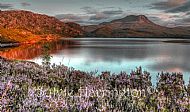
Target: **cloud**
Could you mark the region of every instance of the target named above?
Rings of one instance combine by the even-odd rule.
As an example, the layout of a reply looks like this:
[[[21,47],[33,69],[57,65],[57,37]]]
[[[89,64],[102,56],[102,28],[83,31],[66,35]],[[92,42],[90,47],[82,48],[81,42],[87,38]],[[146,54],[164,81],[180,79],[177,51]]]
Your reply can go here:
[[[81,17],[78,16],[74,14],[59,14],[55,16],[57,18],[61,20],[63,19],[74,20],[74,21],[81,20]]]
[[[158,13],[152,14],[147,14],[148,18],[155,23],[160,25],[163,26],[172,27],[181,26],[186,23],[184,22],[186,21],[180,21],[181,19],[186,17],[186,16],[185,12],[184,14],[180,13],[171,13],[162,12]]]
[[[153,3],[151,8],[153,9],[157,9],[164,10],[177,7],[182,5],[186,3],[188,1],[186,0],[166,0],[168,1],[164,1]]]
[[[55,17],[63,21],[72,22],[79,22],[84,20],[89,17],[79,15],[71,14],[58,14],[60,15],[56,15]]]
[[[98,24],[104,22],[108,20],[113,19],[117,17],[122,15],[123,13],[122,9],[120,8],[111,7],[107,7],[100,9],[96,9],[92,7],[82,7],[83,13],[81,14],[61,14],[55,15],[55,17],[62,21],[69,22],[76,22],[82,25]]]
[[[188,18],[183,19],[184,22],[190,22],[190,17]]]
[[[123,12],[120,8],[120,10],[110,10],[104,11],[101,13],[108,15],[116,15],[123,14]]]
[[[75,22],[79,24],[90,24],[92,23],[88,21],[89,17],[89,16],[77,14],[57,14],[59,15],[55,15],[55,17],[62,21],[67,22]]]
[[[180,23],[180,26],[190,26],[190,16],[185,16],[187,17],[184,17],[176,21],[178,23]]]
[[[184,12],[188,12],[190,9],[190,1],[186,2],[186,3],[176,7],[170,9],[165,12],[175,13]]]
[[[123,13],[123,11],[121,10],[104,10],[106,11],[101,11],[96,13],[95,15],[91,16],[89,20],[96,20],[94,21],[99,20],[103,20],[111,18],[113,18],[118,15],[122,15]]]
[[[188,16],[190,13],[190,1],[186,0],[166,0],[168,1],[153,3],[151,8],[154,9],[164,10],[165,13],[186,13]]]
[[[95,15],[86,15],[72,14],[59,14],[55,16],[57,18],[62,21],[67,22],[75,22],[82,25],[99,24],[98,23],[100,22],[97,20],[102,20],[103,18],[106,19],[102,16],[101,15],[97,16],[99,14]]]
[[[0,9],[10,9],[14,6],[12,4],[8,4],[0,3]]]
[[[27,2],[23,2],[20,4],[24,7],[27,6],[31,6],[31,4]]]
[[[161,13],[157,13],[160,15],[151,15],[154,16],[156,17],[152,19],[156,21],[156,23],[158,23],[165,26],[185,26],[189,25],[190,6],[190,0],[167,0],[165,1],[157,2],[153,4],[152,5],[151,9],[163,10],[162,11]]]
[[[103,13],[98,13],[94,15],[89,18],[89,20],[95,20],[95,21],[99,20],[108,19],[109,17],[109,16]]]
[[[98,11],[95,9],[91,7],[85,6],[87,7],[85,7],[80,8],[86,12],[86,14],[96,14]]]
[[[99,23],[103,21],[103,20],[107,20],[108,19],[113,18],[118,15],[122,15],[124,13],[122,9],[121,8],[111,7],[106,7],[102,9],[96,9],[92,7],[82,7],[84,8],[80,8],[88,15],[89,15],[89,21],[99,21]]]

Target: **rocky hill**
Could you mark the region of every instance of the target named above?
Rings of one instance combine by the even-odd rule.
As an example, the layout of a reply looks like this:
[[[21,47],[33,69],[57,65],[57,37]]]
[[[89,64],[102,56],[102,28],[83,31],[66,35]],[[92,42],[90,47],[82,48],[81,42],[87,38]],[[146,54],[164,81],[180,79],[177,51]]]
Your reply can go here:
[[[83,30],[85,30],[87,36],[104,37],[189,37],[190,35],[190,31],[186,28],[170,28],[158,25],[149,20],[146,16],[142,15],[134,16],[136,15],[129,15],[131,16],[127,16],[121,19],[114,20],[110,22],[105,22],[98,25],[83,26]]]
[[[3,42],[25,42],[38,41],[45,38],[46,39],[47,38],[68,37],[75,37],[83,35],[83,33],[82,29],[78,28],[78,27],[77,24],[74,25],[70,23],[65,24],[67,23],[62,22],[54,17],[46,16],[48,15],[37,14],[32,12],[20,10],[12,10],[8,11],[0,11],[0,41]],[[74,27],[76,27],[77,25],[77,28]]]

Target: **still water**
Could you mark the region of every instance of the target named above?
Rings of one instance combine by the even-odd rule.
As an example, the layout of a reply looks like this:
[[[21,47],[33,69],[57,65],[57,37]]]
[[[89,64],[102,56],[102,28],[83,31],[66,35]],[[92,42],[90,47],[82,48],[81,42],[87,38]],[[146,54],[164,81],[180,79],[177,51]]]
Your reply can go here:
[[[105,39],[99,38],[98,39],[88,38],[79,39],[75,38],[76,39],[61,39],[56,42],[49,43],[49,51],[52,57],[51,59],[51,63],[61,64],[61,63],[67,66],[72,67],[79,70],[86,71],[96,71],[96,70],[100,72],[105,71],[111,71],[111,73],[118,73],[124,71],[129,72],[139,66],[146,70],[150,72],[152,76],[152,81],[154,85],[156,81],[156,76],[158,72],[164,71],[173,72],[183,72],[186,84],[188,83],[190,76],[190,45],[189,40],[175,39],[144,39],[140,38],[136,39],[133,38],[129,39],[122,39],[124,38],[119,39],[109,38]],[[43,44],[37,44],[35,45],[27,45],[11,48],[1,49],[0,55],[10,58],[28,60],[41,64],[42,60],[43,50]]]

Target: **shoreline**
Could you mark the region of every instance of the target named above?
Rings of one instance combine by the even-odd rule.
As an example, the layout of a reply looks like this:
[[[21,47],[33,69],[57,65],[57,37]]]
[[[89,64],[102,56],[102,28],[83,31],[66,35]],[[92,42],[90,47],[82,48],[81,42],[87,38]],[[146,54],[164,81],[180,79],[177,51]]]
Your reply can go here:
[[[13,47],[19,46],[25,44],[34,44],[46,42],[56,41],[60,38],[56,36],[48,36],[45,38],[41,38],[44,36],[41,37],[37,40],[32,41],[18,42],[0,42],[0,48]]]
[[[55,41],[60,39],[61,40],[84,40],[82,39],[86,40],[85,39],[89,40],[87,39],[99,40],[103,39],[107,40],[111,39],[109,40],[116,39],[150,39],[154,40],[159,39],[172,39],[170,40],[164,40],[160,42],[171,43],[190,43],[189,39],[190,39],[190,38],[181,38],[180,37],[178,38],[174,37],[176,38],[169,37],[165,38],[159,37],[134,37],[118,38],[112,38],[96,37],[87,37],[71,38],[64,38],[66,37],[61,38],[55,37],[57,38],[51,38],[39,39],[39,41],[35,41],[34,43],[34,41],[17,43],[18,42],[0,42],[0,48],[13,47],[14,47],[24,44],[34,44],[42,42],[48,42]]]
[[[15,47],[21,45],[20,43],[0,43],[0,48],[13,47]]]

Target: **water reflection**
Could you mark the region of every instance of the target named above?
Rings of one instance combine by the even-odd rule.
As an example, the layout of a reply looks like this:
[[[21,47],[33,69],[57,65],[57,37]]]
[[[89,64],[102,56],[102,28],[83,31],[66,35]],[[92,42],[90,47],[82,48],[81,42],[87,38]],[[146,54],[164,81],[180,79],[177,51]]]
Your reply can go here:
[[[69,45],[72,45],[77,44],[72,41],[51,41],[53,42],[46,43],[30,44],[26,44],[15,47],[7,48],[0,48],[0,56],[10,59],[26,60],[30,60],[40,56],[43,54],[44,46],[46,44],[48,44],[49,48],[50,55],[51,54],[55,54],[59,52],[61,50],[65,49],[69,47]]]
[[[53,57],[50,62],[54,63],[59,64],[60,62],[68,66],[74,67],[74,68],[86,71],[94,71],[92,70],[104,71],[106,70],[114,72],[126,71],[129,72],[137,66],[141,66],[145,69],[151,72],[153,78],[153,82],[156,82],[156,76],[157,72],[163,71],[176,72],[181,72],[185,74],[184,77],[187,83],[190,76],[190,56],[189,58],[190,52],[190,45],[186,43],[165,43],[166,39],[75,39],[67,40],[63,39],[55,42],[48,43],[50,47],[50,53]],[[0,52],[0,56],[12,59],[19,59],[30,60],[41,64],[42,59],[41,56],[43,53],[42,51],[43,47],[43,43],[39,44],[18,46],[20,47],[1,49]],[[166,40],[171,40],[170,38]]]

